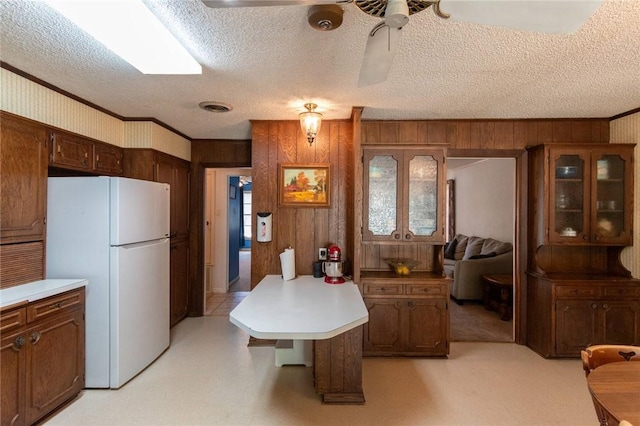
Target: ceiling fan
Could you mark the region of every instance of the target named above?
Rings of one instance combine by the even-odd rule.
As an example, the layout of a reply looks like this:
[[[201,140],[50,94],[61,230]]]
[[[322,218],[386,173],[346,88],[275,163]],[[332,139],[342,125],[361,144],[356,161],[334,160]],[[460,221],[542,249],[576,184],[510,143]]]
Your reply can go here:
[[[360,87],[384,82],[388,76],[398,44],[401,30],[409,21],[409,16],[431,7],[437,16],[455,21],[511,28],[521,30],[557,34],[567,34],[577,31],[582,25],[599,7],[603,0],[200,0],[207,6],[213,8],[297,5],[308,5],[316,7],[320,5],[345,5],[353,2],[359,9],[368,14],[383,19],[369,32],[358,83]],[[340,25],[342,18],[340,9],[339,23],[334,28]]]

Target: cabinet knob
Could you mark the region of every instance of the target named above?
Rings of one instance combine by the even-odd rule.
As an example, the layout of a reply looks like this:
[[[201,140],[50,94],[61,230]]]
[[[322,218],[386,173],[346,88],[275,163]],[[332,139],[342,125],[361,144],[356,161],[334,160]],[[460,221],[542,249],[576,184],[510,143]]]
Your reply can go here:
[[[41,333],[37,332],[33,332],[31,335],[31,343],[33,344],[37,344],[41,337]]]
[[[592,309],[597,309],[597,305],[596,303],[592,303],[591,306]]]
[[[410,240],[412,236],[410,236],[412,235],[408,233],[405,235],[405,239],[408,240]]]
[[[396,240],[399,239],[400,239],[400,235],[399,234],[395,234],[394,237]]]
[[[380,287],[380,291],[384,292],[385,290],[386,292],[386,288],[384,287]]]
[[[414,303],[411,301],[410,301],[407,303],[409,308],[413,308],[414,307]]]
[[[605,303],[604,305],[603,303],[603,308],[607,310],[609,309],[609,305]]]
[[[14,351],[18,351],[23,347],[26,342],[26,340],[24,336],[18,336],[15,340],[12,348]]]

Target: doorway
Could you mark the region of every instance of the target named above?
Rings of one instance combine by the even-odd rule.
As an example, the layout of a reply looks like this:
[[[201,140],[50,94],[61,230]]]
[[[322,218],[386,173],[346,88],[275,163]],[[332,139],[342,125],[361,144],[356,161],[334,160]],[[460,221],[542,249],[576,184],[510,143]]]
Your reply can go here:
[[[246,248],[245,213],[245,204],[243,200],[243,187],[246,182],[250,182],[251,168],[205,168],[204,195],[204,221],[202,225],[204,229],[204,283],[203,287],[204,299],[204,313],[208,314],[214,309],[219,307],[232,308],[224,303],[229,293],[234,291],[233,286],[246,278],[246,283],[250,281],[251,262],[250,253],[250,244]],[[238,255],[241,249],[244,254],[242,263]],[[236,292],[244,291],[244,287],[236,286]],[[250,209],[249,211],[249,227],[250,225]]]
[[[513,249],[511,259],[511,282],[514,282],[516,243],[516,221],[517,201],[516,162],[514,158],[447,158],[447,241],[451,241],[457,233],[469,237],[491,238],[498,241],[512,243]],[[480,288],[484,285],[480,276],[472,275],[473,280],[478,279],[478,282],[464,282],[457,285],[479,287],[480,293],[477,300],[466,300],[460,304],[453,300],[450,304],[451,330],[451,341],[515,342],[516,310],[514,304],[515,298],[511,297],[511,318],[507,320],[501,319],[498,313],[485,309]],[[509,259],[505,259],[506,265],[499,265],[497,260],[505,256],[492,259],[466,260],[465,262],[485,262],[488,274],[504,273],[503,268],[508,267]],[[501,269],[492,272],[491,267]],[[475,270],[483,265],[477,264]]]

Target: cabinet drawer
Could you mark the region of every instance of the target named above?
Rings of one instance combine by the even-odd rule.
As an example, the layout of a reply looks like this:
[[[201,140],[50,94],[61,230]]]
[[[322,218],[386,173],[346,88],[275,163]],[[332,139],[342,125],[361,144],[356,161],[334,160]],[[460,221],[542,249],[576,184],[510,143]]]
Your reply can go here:
[[[558,286],[556,289],[556,293],[557,297],[569,297],[573,298],[578,297],[596,297],[600,296],[600,287],[596,286],[591,287],[583,286]]]
[[[406,291],[407,295],[433,295],[442,296],[446,295],[446,287],[443,283],[442,285],[406,285]]]
[[[403,295],[403,284],[363,284],[363,293],[366,295]]]
[[[26,324],[26,308],[20,308],[3,313],[0,317],[0,333],[4,333],[21,326]]]
[[[27,320],[30,322],[51,316],[63,311],[70,311],[82,307],[84,303],[84,295],[83,291],[71,291],[30,304],[27,309]]]
[[[613,297],[640,297],[640,287],[619,287],[615,286],[609,287],[608,286],[603,288],[603,292],[604,296]]]

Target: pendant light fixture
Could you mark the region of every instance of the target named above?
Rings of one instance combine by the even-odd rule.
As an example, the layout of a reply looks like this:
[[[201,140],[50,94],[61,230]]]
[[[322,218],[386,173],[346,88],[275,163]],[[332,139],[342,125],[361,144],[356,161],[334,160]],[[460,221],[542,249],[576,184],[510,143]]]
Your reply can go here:
[[[322,117],[321,113],[315,111],[317,104],[313,103],[307,103],[303,105],[308,111],[299,114],[300,123],[302,131],[306,136],[310,146],[312,145],[320,129]]]

